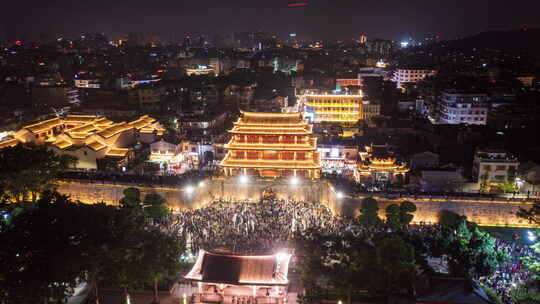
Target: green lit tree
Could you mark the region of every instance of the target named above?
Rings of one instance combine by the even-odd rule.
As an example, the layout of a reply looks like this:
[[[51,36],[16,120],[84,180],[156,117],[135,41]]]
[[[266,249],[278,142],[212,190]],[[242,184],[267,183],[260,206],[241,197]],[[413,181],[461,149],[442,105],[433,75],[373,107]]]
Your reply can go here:
[[[536,240],[536,242],[530,247],[534,252],[521,259],[525,266],[529,271],[530,275],[529,280],[525,282],[520,286],[516,289],[511,292],[510,294],[515,303],[522,304],[533,304],[540,303],[540,259],[538,258],[540,255],[540,241]],[[538,237],[540,231],[538,229],[536,232],[528,231],[529,234],[535,237]]]
[[[400,211],[400,207],[396,204],[389,204],[385,210],[386,219],[386,223],[390,226],[395,229],[397,229],[401,227],[400,217],[399,215]]]
[[[400,203],[400,205],[394,204],[389,205],[385,210],[386,214],[387,224],[395,229],[400,228],[407,225],[411,222],[414,217],[412,213],[416,211],[416,205],[409,201],[405,201]]]
[[[166,205],[166,201],[163,197],[155,193],[145,195],[143,202],[145,214],[151,218],[157,218],[167,216],[170,212]]]
[[[358,223],[362,225],[369,226],[375,226],[381,224],[382,222],[378,215],[378,211],[379,209],[377,200],[371,197],[367,197],[361,201],[360,214],[357,219]]]
[[[479,230],[475,225],[462,220],[456,228],[444,228],[440,241],[446,245],[442,252],[447,255],[450,272],[455,275],[472,278],[489,275],[493,273],[498,265],[506,260],[507,256],[502,251],[495,249],[495,239],[488,234]]]
[[[411,223],[414,217],[412,213],[416,212],[417,208],[415,204],[409,201],[405,201],[400,204],[400,221],[403,225],[407,225]]]
[[[130,187],[123,190],[124,198],[120,199],[120,203],[122,207],[127,208],[133,208],[140,207],[141,203],[140,194],[140,190],[134,187]]]
[[[532,250],[533,248],[534,254],[528,256],[524,258],[524,262],[527,268],[530,270],[531,274],[531,279],[535,281],[536,281],[537,287],[540,287],[540,259],[537,257],[540,256],[540,241],[537,241],[535,244],[531,245]]]

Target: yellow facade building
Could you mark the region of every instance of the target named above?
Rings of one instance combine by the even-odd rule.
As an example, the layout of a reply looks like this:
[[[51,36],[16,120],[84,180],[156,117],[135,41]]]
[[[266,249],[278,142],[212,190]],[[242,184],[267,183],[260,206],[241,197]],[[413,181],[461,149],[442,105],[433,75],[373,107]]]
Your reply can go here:
[[[373,104],[364,98],[361,89],[358,92],[353,94],[315,93],[308,92],[299,96],[299,105],[304,114],[304,116],[314,123],[335,123],[345,127],[356,125],[359,120],[366,120],[379,115],[380,109],[379,104]]]

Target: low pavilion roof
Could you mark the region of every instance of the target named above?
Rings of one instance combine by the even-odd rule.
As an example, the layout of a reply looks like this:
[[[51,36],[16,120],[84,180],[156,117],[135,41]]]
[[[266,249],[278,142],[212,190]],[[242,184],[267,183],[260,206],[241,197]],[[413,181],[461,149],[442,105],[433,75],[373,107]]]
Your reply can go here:
[[[266,125],[273,124],[277,125],[298,124],[302,125],[306,124],[306,120],[302,116],[301,112],[289,113],[277,113],[255,112],[251,112],[241,111],[242,115],[240,119],[235,123],[238,124],[261,125]]]
[[[273,255],[251,256],[245,256],[229,254],[215,253],[200,250],[197,260],[191,270],[184,278],[188,280],[212,283],[239,285],[260,285],[264,286],[275,285],[288,285],[288,266],[291,255],[282,253]]]

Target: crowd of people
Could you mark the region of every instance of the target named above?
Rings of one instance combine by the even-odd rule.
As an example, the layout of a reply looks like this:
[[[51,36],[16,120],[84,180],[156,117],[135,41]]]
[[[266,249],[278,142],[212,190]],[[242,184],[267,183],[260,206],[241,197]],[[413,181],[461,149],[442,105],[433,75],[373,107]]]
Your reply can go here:
[[[271,198],[258,201],[233,201],[217,200],[210,203],[203,208],[174,215],[173,229],[185,237],[194,252],[201,248],[226,248],[240,253],[251,254],[259,252],[268,252],[269,249],[285,245],[297,231],[304,231],[310,228],[323,229],[329,231],[339,230],[342,226],[343,220],[334,216],[328,207],[323,204]]]
[[[216,200],[199,209],[186,211],[173,215],[168,227],[185,238],[192,252],[196,252],[200,249],[225,249],[242,254],[258,254],[271,252],[277,248],[286,248],[290,245],[289,241],[298,233],[314,229],[331,234],[339,235],[345,231],[352,231],[355,235],[369,238],[375,234],[383,232],[392,233],[392,228],[387,226],[369,227],[355,224],[354,221],[333,215],[330,209],[325,204],[272,198],[266,198],[256,201],[249,200],[239,201]],[[497,248],[503,251],[508,255],[509,259],[504,265],[500,265],[495,273],[489,277],[481,278],[480,282],[490,287],[508,304],[512,304],[509,292],[530,277],[520,259],[533,253],[529,246],[497,240]],[[408,226],[400,230],[400,233],[422,235],[427,239],[431,236],[439,235],[442,225],[421,224]]]
[[[496,245],[497,249],[502,250],[509,258],[505,264],[499,266],[496,272],[490,276],[485,278],[481,278],[481,283],[485,284],[491,288],[501,299],[505,303],[513,304],[510,292],[523,283],[530,279],[530,273],[526,267],[522,263],[523,258],[536,255],[533,250],[529,245],[513,242],[508,242],[498,239],[497,238]]]

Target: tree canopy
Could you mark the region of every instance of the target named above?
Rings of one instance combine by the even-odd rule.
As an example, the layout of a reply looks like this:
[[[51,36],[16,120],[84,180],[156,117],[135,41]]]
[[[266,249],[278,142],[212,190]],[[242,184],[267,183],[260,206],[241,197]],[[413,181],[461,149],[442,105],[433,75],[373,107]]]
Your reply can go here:
[[[386,215],[386,220],[388,225],[395,229],[400,228],[409,224],[413,220],[414,216],[412,213],[416,211],[416,206],[413,202],[405,201],[398,204],[392,204],[387,207],[385,211]]]
[[[130,187],[123,190],[124,197],[120,200],[120,205],[123,207],[127,208],[131,208],[140,207],[141,203],[140,193],[139,189],[138,189],[134,187]]]
[[[381,224],[382,222],[378,215],[378,211],[379,209],[377,200],[371,197],[367,197],[361,201],[360,214],[357,219],[359,224],[370,226],[375,226]]]
[[[37,194],[53,187],[53,182],[57,174],[75,165],[78,159],[68,155],[58,156],[52,151],[43,146],[28,146],[18,145],[0,150],[0,184],[0,188],[10,201],[22,202],[26,200],[30,197],[33,202],[37,199]]]
[[[495,239],[485,232],[480,231],[475,224],[462,220],[457,227],[443,227],[439,236],[436,237],[437,244],[433,246],[432,256],[436,256],[444,254],[447,256],[450,272],[457,276],[473,278],[492,274],[498,265],[507,259],[506,255],[495,247]]]
[[[122,287],[126,290],[147,285],[166,276],[172,271],[178,269],[179,258],[184,249],[184,242],[175,235],[163,232],[158,228],[147,227],[144,217],[125,208],[119,208],[102,204],[84,204],[72,201],[67,197],[54,192],[47,191],[42,194],[37,202],[28,206],[16,215],[13,208],[3,208],[11,214],[9,222],[2,222],[0,229],[0,241],[3,245],[0,251],[0,292],[4,297],[4,303],[40,303],[62,301],[69,292],[69,287],[74,287],[78,279],[85,279],[96,288],[100,283],[105,282],[110,286]]]
[[[518,212],[517,211],[517,216],[528,220],[529,222],[534,224],[540,226],[540,203],[539,201],[535,201],[533,205],[532,205],[530,209],[526,209],[520,208]]]
[[[160,195],[156,193],[151,193],[144,196],[143,203],[144,209],[146,216],[152,218],[156,218],[163,217],[169,214],[170,212],[166,205],[166,200]]]
[[[345,231],[342,235],[325,234],[314,230],[303,236],[298,236],[296,240],[296,251],[302,283],[306,288],[305,301],[311,303],[316,302],[322,298],[347,299],[347,303],[367,295],[372,299],[376,298],[387,297],[391,294],[400,294],[407,296],[411,294],[411,284],[415,269],[415,251],[413,246],[399,236],[384,235],[374,240]],[[396,286],[406,286],[406,288],[396,288]]]

